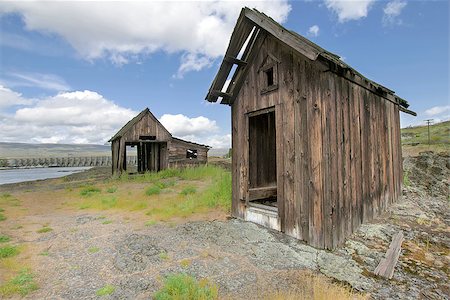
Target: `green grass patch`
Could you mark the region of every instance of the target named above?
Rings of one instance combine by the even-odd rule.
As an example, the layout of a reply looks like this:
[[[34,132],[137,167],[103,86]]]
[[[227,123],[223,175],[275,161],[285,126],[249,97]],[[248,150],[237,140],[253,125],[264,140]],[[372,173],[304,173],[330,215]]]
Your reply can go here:
[[[96,253],[100,251],[100,248],[96,247],[90,247],[88,250],[89,253]]]
[[[110,295],[114,292],[116,288],[112,285],[105,285],[105,286],[97,290],[96,293],[97,296],[105,296]]]
[[[184,188],[183,189],[180,193],[180,194],[184,195],[195,194],[197,190],[194,186],[188,186]]]
[[[161,188],[159,186],[155,185],[148,187],[145,192],[146,195],[149,196],[156,195],[160,194],[161,190]]]
[[[169,258],[168,253],[164,251],[164,252],[159,253],[159,255],[158,255],[160,259],[164,260],[168,260]]]
[[[43,227],[35,232],[40,233],[46,233],[54,230],[52,228],[47,226],[43,226]]]
[[[216,285],[211,283],[206,279],[198,281],[194,278],[188,275],[184,274],[174,274],[166,277],[164,282],[164,286],[160,290],[154,294],[154,300],[169,300],[175,299],[180,300],[184,299],[195,300],[209,300],[218,299],[218,289]]]
[[[10,237],[6,235],[0,235],[0,243],[5,243],[10,241]]]
[[[11,195],[12,194],[6,193],[4,193],[0,195],[0,204],[4,205],[13,206],[20,206],[21,204],[19,200]],[[2,211],[4,211],[3,208]]]
[[[7,245],[8,246],[0,247],[0,258],[6,258],[15,256],[19,254],[20,252],[17,246],[13,246]]]
[[[2,208],[0,208],[0,212],[3,212],[6,211]]]
[[[101,192],[101,189],[97,187],[93,186],[87,186],[80,190],[80,195],[84,197],[88,197],[92,196]]]
[[[3,221],[7,219],[5,215],[2,213],[0,213],[0,221]]]
[[[40,253],[39,254],[39,255],[44,256],[48,256],[49,254],[49,252],[48,251],[44,251]]]
[[[405,170],[403,173],[403,185],[407,187],[409,187],[411,184],[409,177],[409,172]]]
[[[106,220],[101,223],[107,225],[105,224],[110,224],[113,222],[110,220]]]
[[[34,282],[34,276],[29,269],[22,269],[17,276],[11,279],[4,284],[0,286],[0,295],[7,297],[11,296],[15,294],[20,294],[21,296],[25,296],[31,292],[38,289],[38,285]]]
[[[145,221],[145,226],[152,226],[158,223],[157,222],[156,220],[150,220],[146,222]]]
[[[110,187],[106,189],[106,192],[109,193],[115,193],[116,192],[118,188],[115,186],[114,187]]]
[[[103,209],[107,209],[115,207],[117,204],[117,197],[111,196],[104,196],[106,197],[102,197],[101,202]]]

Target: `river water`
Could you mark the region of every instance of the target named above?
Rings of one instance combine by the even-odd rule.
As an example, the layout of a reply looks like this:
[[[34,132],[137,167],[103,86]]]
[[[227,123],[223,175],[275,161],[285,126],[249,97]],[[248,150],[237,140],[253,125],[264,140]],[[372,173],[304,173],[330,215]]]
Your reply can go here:
[[[53,167],[51,168],[41,168],[19,169],[10,169],[0,170],[0,185],[4,184],[21,182],[38,180],[50,178],[56,178],[63,177],[68,175],[86,170],[92,167]]]

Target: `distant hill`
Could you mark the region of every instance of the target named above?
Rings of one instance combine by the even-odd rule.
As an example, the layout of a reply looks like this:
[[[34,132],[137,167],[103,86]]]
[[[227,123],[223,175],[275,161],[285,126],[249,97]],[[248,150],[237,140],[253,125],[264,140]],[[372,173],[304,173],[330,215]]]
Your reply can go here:
[[[421,126],[409,127],[401,129],[402,151],[404,157],[409,156],[417,156],[420,152],[429,151],[433,151],[437,153],[444,152],[450,153],[450,121],[443,122],[430,125],[430,145],[428,145],[428,130],[427,126]]]
[[[90,156],[107,156],[111,155],[111,150],[110,145],[79,144],[39,144],[17,143],[10,143],[0,142],[0,158],[28,158],[51,157],[66,157],[71,156],[75,157]],[[221,157],[228,153],[228,148],[214,148],[209,150],[208,155],[213,156]]]
[[[78,144],[39,144],[17,143],[10,143],[0,142],[0,157],[5,158],[29,158],[48,157],[87,156],[107,156],[111,155],[111,149],[109,145]]]

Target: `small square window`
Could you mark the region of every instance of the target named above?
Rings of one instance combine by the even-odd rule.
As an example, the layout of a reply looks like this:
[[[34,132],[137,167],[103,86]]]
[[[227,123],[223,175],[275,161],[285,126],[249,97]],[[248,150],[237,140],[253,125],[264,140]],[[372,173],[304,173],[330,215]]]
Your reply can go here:
[[[197,150],[193,149],[188,149],[186,152],[186,158],[191,159],[197,159],[198,155]]]
[[[273,85],[274,85],[274,74],[273,67],[270,68],[264,71],[266,78],[266,86],[269,87]]]

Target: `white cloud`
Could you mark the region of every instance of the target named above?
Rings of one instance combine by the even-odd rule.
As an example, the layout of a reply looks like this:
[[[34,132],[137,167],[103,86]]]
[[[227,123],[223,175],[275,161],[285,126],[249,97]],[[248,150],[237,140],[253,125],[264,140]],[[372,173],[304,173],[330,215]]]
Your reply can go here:
[[[447,113],[450,113],[450,105],[446,105],[448,106],[436,106],[426,110],[425,113],[425,115],[430,116],[430,117]]]
[[[319,34],[319,27],[318,25],[314,25],[310,27],[308,31],[308,35],[313,37],[317,37]]]
[[[1,109],[5,109],[6,108],[15,106],[28,105],[32,103],[33,101],[29,99],[24,98],[21,94],[13,91],[1,85],[0,86],[0,111],[1,113]]]
[[[223,135],[214,135],[209,137],[203,141],[201,142],[212,147],[213,148],[231,148],[231,134],[227,134]]]
[[[396,24],[400,24],[403,22],[398,18],[403,10],[406,6],[408,2],[400,0],[395,0],[386,4],[385,8],[383,10],[383,15],[382,22],[384,26],[394,25]]]
[[[178,114],[174,115],[170,114],[163,114],[159,120],[166,128],[170,132],[175,136],[184,139],[187,137],[205,136],[218,131],[218,127],[215,121],[202,116],[190,118],[182,114]]]
[[[128,121],[138,113],[119,106],[95,92],[89,91],[77,91],[73,92],[60,93],[55,96],[42,99],[27,100],[20,97],[27,107],[20,108],[11,114],[5,114],[0,121],[0,140],[6,142],[35,142],[40,143],[44,142],[63,143],[88,143],[103,144],[120,128]],[[21,95],[9,90],[12,94]]]
[[[367,17],[368,12],[375,0],[325,0],[326,7],[330,10],[337,14],[339,22],[343,23],[344,22],[352,20],[357,20],[362,18]]]
[[[289,14],[290,6],[286,0],[276,1],[238,1],[158,2],[148,1],[126,2],[104,1],[96,2],[74,1],[51,1],[46,3],[27,1],[14,1],[1,3],[0,14],[17,13],[21,15],[26,29],[36,31],[58,35],[68,41],[81,56],[89,60],[107,57],[116,64],[123,64],[135,59],[139,60],[139,56],[161,51],[183,54],[181,65],[175,76],[182,77],[185,72],[201,69],[210,65],[211,61],[224,53],[231,33],[242,6],[254,7],[270,16],[277,21],[284,22]]]
[[[65,80],[58,76],[53,74],[33,73],[24,73],[14,72],[12,73],[8,73],[7,75],[9,78],[3,80],[8,86],[13,87],[35,87],[48,90],[58,91],[65,91],[70,90],[70,86],[65,82]]]

